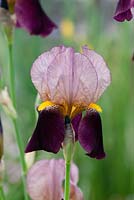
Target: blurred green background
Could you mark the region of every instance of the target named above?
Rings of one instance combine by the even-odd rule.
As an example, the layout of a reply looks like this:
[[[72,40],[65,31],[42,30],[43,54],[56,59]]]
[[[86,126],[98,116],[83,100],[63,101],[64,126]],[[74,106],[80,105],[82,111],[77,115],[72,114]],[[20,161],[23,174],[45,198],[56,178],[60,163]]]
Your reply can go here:
[[[25,146],[35,126],[35,106],[36,91],[30,79],[30,69],[33,62],[40,54],[56,45],[64,44],[73,46],[78,51],[80,51],[80,46],[87,44],[90,47],[94,49],[104,57],[111,71],[112,77],[112,83],[108,89],[101,98],[98,103],[103,109],[102,115],[104,144],[107,157],[103,160],[97,160],[87,157],[78,143],[76,146],[76,151],[74,159],[79,168],[79,185],[84,194],[84,200],[134,200],[134,62],[132,62],[132,55],[134,52],[134,21],[121,23],[114,21],[112,17],[116,6],[117,1],[103,0],[65,0],[59,1],[50,0],[41,2],[46,12],[57,24],[60,27],[52,33],[49,37],[45,38],[32,36],[20,29],[15,30],[14,39],[14,63],[16,74],[16,87],[17,105],[19,120],[20,131]],[[4,188],[6,192],[8,200],[23,200],[22,189],[21,191],[19,156],[14,136],[14,130],[9,117],[2,112],[2,120],[4,128],[5,156],[4,155],[5,168]],[[6,41],[1,31],[0,36],[0,64],[4,85],[9,85],[8,66],[8,53]],[[38,152],[36,159],[57,158],[62,156],[62,152],[56,155],[45,153],[47,152]]]

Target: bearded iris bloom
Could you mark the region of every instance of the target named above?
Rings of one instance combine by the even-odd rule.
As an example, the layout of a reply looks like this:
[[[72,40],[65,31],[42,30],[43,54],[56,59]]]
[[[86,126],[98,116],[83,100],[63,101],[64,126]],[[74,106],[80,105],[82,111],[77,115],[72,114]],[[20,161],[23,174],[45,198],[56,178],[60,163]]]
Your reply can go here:
[[[15,26],[19,28],[23,28],[31,34],[43,36],[44,37],[50,34],[53,30],[53,29],[57,28],[56,24],[53,22],[51,20],[46,14],[43,10],[39,1],[40,0],[27,0],[29,1],[23,0],[0,0],[0,8],[5,10],[1,10],[1,15],[7,15],[8,13],[8,22],[11,21]],[[13,17],[13,14],[15,14],[15,17]]]
[[[134,0],[119,0],[117,6],[114,17],[114,19],[120,22],[124,21],[125,20],[130,21],[133,17],[131,10],[133,6],[134,8]]]
[[[101,56],[94,51],[87,48],[86,46],[82,48],[82,53],[75,53],[74,48],[67,48],[64,46],[58,46],[60,47],[55,47],[39,56],[32,66],[31,73],[32,81],[41,97],[42,103],[38,107],[39,116],[36,128],[26,148],[26,152],[29,152],[39,150],[44,150],[50,152],[57,153],[60,149],[64,140],[65,134],[65,127],[66,123],[70,123],[73,129],[75,142],[78,140],[89,156],[98,159],[105,157],[105,153],[103,147],[102,130],[101,119],[99,113],[102,109],[97,105],[95,104],[96,102],[110,83],[111,81],[110,71],[107,67],[105,62]],[[82,111],[85,111],[85,116],[82,116]]]

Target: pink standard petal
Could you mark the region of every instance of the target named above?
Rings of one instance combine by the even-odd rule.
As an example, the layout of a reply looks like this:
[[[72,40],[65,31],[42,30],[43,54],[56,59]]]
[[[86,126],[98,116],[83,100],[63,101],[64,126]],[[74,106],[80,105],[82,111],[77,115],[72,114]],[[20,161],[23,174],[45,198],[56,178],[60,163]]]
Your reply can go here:
[[[98,78],[98,83],[97,87],[93,100],[93,102],[96,102],[103,93],[108,86],[110,85],[111,81],[111,76],[110,71],[107,66],[103,58],[98,54],[95,51],[88,49],[89,48],[85,46],[81,49],[83,49],[83,53],[90,61],[94,67],[96,71]]]
[[[65,51],[58,54],[48,67],[47,76],[48,85],[50,90],[51,96],[51,100],[55,102],[62,103],[65,101],[69,102],[71,101],[72,93],[72,66],[73,62],[74,52],[73,48],[65,48]]]
[[[79,53],[74,53],[74,50],[71,48],[65,48],[67,49],[63,52],[57,55],[48,68],[47,74],[48,80],[48,85],[50,90],[51,96],[51,100],[60,103],[66,102],[70,105],[71,104],[88,104],[91,102],[96,90],[97,84],[97,74],[92,64],[87,58],[87,57]]]
[[[55,47],[51,49],[51,50],[40,55],[33,64],[31,71],[31,78],[34,85],[38,91],[43,101],[49,100],[49,90],[47,82],[47,71],[48,67],[55,58],[59,53],[65,50],[65,47],[63,46],[58,46],[60,47]]]

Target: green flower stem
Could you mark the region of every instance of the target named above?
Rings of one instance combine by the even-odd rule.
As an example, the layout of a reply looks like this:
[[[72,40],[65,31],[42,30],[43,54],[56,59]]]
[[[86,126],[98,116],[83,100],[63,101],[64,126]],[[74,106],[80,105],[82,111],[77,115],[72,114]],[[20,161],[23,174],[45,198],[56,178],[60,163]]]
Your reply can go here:
[[[64,200],[69,200],[70,198],[70,172],[71,162],[66,162],[65,167],[65,185],[64,196]]]
[[[6,200],[3,188],[2,184],[0,187],[0,200]]]
[[[14,126],[16,137],[17,144],[19,149],[20,159],[21,166],[22,170],[22,178],[24,193],[24,199],[27,200],[28,200],[28,197],[26,189],[26,183],[25,179],[26,179],[27,168],[24,155],[24,151],[22,139],[20,135],[18,126],[17,119],[13,118],[12,117],[12,121]],[[10,83],[10,92],[13,104],[16,110],[16,106],[15,89],[15,72],[13,62],[13,51],[12,53],[13,46],[11,34],[9,38],[8,35],[9,34],[6,34],[8,43],[9,57],[9,67]]]
[[[0,199],[2,200],[6,200],[3,188],[1,185],[0,190]]]
[[[10,81],[10,93],[14,107],[16,108],[15,92],[15,72],[13,64],[12,50],[13,48],[12,42],[9,42],[8,40],[8,44],[9,56],[9,67]]]

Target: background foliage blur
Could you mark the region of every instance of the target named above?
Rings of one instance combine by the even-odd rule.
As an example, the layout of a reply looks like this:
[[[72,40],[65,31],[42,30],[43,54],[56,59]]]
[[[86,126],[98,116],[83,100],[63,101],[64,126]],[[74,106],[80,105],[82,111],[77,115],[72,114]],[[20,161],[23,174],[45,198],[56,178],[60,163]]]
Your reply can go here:
[[[44,39],[39,37],[31,36],[21,29],[16,29],[14,37],[14,62],[16,73],[16,83],[17,105],[20,129],[25,147],[28,140],[31,135],[35,125],[35,105],[36,91],[30,79],[30,69],[33,62],[41,53],[56,45],[64,44],[73,46],[80,51],[80,46],[87,44],[90,47],[94,49],[104,57],[107,62],[112,74],[112,84],[101,98],[99,104],[103,109],[102,117],[103,125],[103,134],[105,150],[108,153],[106,159],[99,161],[87,157],[78,143],[76,146],[76,151],[74,159],[80,170],[80,176],[79,185],[84,193],[85,200],[130,200],[134,199],[134,147],[133,143],[134,125],[133,126],[134,114],[134,60],[132,63],[132,55],[134,52],[134,21],[129,22],[119,23],[113,20],[113,16],[117,1],[109,0],[55,0],[44,1],[42,0],[42,4],[46,12],[58,25],[59,29],[55,31],[48,37]],[[5,162],[5,190],[7,194],[7,199],[12,200],[23,200],[20,182],[20,169],[18,151],[13,132],[14,131],[10,119],[2,112],[2,120],[4,128],[5,150],[5,154],[4,158]],[[2,33],[0,33],[0,63],[2,74],[2,79],[7,86],[9,84],[8,75],[8,53],[6,41]],[[47,152],[38,152],[36,158],[38,160],[44,158],[62,157],[62,152],[56,155],[45,153]]]

